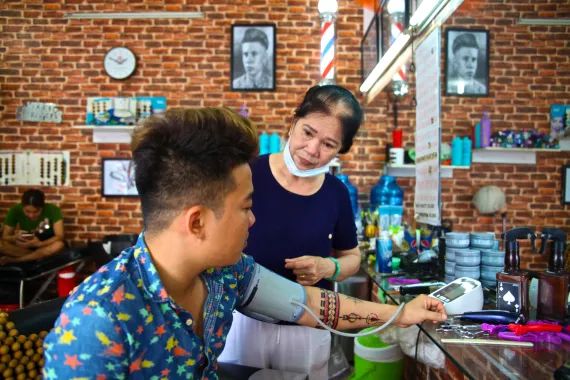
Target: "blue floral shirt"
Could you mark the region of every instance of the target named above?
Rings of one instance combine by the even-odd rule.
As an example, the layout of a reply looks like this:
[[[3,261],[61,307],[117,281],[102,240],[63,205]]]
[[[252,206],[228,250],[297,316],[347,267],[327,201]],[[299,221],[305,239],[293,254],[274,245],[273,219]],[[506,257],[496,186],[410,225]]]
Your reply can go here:
[[[216,379],[217,357],[221,354],[232,320],[232,312],[249,283],[253,270],[253,259],[245,255],[235,266],[209,269],[201,274],[208,289],[208,296],[204,306],[203,341],[194,331],[193,316],[174,302],[166,293],[141,234],[135,246],[128,249],[83,282],[65,303],[54,328],[44,340],[45,356],[44,379],[71,379],[75,378],[101,380],[106,379]]]

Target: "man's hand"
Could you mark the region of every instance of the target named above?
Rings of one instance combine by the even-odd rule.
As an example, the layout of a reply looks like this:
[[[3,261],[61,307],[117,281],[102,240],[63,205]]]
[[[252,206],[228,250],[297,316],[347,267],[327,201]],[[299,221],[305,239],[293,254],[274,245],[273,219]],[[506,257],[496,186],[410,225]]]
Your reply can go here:
[[[426,321],[431,321],[434,323],[445,321],[447,317],[445,309],[441,301],[425,295],[421,295],[406,304],[401,312],[394,322],[398,327],[406,327]]]
[[[3,266],[12,263],[14,258],[7,256],[1,256],[0,259],[0,266]]]
[[[24,237],[25,240],[16,240],[16,245],[22,248],[37,248],[41,246],[41,241],[37,238],[38,237],[34,235],[30,238],[26,238]]]
[[[301,256],[301,257],[290,259],[285,259],[286,263],[285,267],[292,270],[297,277],[297,282],[302,285],[309,286],[314,284],[321,280],[321,279],[331,277],[335,272],[335,265],[332,260],[320,257],[312,256]]]

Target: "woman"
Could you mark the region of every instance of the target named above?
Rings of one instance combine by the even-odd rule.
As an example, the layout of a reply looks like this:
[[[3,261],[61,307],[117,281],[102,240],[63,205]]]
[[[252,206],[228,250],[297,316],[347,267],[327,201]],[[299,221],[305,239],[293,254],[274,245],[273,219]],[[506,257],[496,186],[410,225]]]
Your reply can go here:
[[[45,203],[45,197],[42,191],[35,189],[30,189],[23,194],[21,203],[10,208],[4,222],[4,228],[0,242],[0,265],[11,263],[44,259],[65,249],[63,220],[62,213],[58,207],[49,203]]]
[[[364,118],[359,103],[349,91],[339,86],[314,86],[306,94],[303,101],[295,111],[288,141],[283,153],[260,156],[251,165],[254,190],[252,210],[258,222],[250,228],[246,253],[254,257],[256,262],[277,273],[301,284],[330,288],[330,282],[323,280],[341,281],[355,274],[360,267],[360,255],[349,194],[343,183],[328,173],[331,160],[338,154],[348,152]],[[274,325],[258,321],[234,312],[234,322],[227,339],[227,345],[219,360],[261,368],[270,368],[310,374],[310,379],[327,379],[331,337],[329,332],[296,325]]]

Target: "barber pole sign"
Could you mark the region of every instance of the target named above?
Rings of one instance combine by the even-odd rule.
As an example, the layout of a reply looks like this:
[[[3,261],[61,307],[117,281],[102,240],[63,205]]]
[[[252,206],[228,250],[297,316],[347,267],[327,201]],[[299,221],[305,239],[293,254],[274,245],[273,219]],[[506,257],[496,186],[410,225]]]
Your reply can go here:
[[[321,25],[321,60],[320,67],[321,81],[323,82],[334,83],[335,69],[335,26],[334,21],[324,21]]]

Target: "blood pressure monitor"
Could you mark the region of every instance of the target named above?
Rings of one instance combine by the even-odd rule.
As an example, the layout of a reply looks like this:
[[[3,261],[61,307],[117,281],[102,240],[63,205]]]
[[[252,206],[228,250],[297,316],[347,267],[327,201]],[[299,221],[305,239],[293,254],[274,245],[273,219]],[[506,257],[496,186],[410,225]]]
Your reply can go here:
[[[440,300],[443,304],[448,315],[456,315],[474,311],[482,311],[484,300],[482,284],[478,281],[467,277],[462,277],[433,292],[429,296]]]

